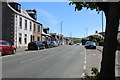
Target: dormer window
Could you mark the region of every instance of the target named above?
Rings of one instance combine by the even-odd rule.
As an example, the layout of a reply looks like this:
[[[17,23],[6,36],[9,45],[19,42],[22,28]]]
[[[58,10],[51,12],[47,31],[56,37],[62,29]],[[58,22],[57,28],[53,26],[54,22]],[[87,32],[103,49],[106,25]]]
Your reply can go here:
[[[10,6],[16,10],[16,11],[21,12],[21,5],[19,3],[15,2],[9,2]]]
[[[45,28],[43,29],[44,33],[49,34],[49,28]]]
[[[37,12],[34,8],[34,10],[26,10],[29,15],[30,16],[34,19],[37,20]]]

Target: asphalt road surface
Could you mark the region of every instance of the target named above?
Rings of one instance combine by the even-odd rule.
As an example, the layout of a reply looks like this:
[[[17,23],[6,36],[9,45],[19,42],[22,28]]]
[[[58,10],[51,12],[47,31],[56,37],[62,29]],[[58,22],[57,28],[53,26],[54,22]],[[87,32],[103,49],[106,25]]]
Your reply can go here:
[[[97,50],[92,49],[88,49],[86,50],[83,46],[77,45],[67,45],[65,46],[61,46],[54,48],[46,49],[42,50],[30,51],[26,51],[21,53],[17,53],[14,55],[9,55],[1,57],[2,59],[2,77],[5,78],[80,78],[82,77],[86,74],[90,75],[91,71],[90,71],[92,67],[97,67],[99,70],[100,66],[101,56],[101,52]]]

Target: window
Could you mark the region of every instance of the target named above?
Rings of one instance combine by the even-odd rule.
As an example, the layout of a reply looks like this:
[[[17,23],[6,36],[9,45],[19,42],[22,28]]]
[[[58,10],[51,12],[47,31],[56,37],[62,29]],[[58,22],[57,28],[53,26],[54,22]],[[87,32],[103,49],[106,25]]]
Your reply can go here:
[[[32,39],[33,36],[31,34],[30,38],[32,43],[33,39],[32,41],[33,37]]]
[[[36,25],[34,23],[34,33],[36,30]]]
[[[38,24],[38,32],[40,32],[40,26]]]
[[[27,43],[27,34],[24,35],[24,41],[26,45]]]
[[[40,41],[40,37],[38,37],[37,41]]]
[[[23,34],[19,33],[19,44],[22,44],[22,35]]]
[[[46,34],[49,34],[49,30],[45,31],[48,33]]]
[[[22,18],[20,16],[19,21],[19,27],[22,28]]]
[[[32,30],[32,22],[30,20],[30,30]]]
[[[27,30],[27,20],[25,20],[25,30]]]

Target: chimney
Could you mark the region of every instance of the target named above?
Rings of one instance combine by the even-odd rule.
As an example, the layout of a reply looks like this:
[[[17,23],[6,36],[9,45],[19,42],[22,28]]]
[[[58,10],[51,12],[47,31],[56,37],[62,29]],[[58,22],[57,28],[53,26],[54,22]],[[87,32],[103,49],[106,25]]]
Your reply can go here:
[[[37,12],[34,8],[34,10],[26,10],[26,11],[29,15],[30,16],[34,19],[37,20]]]
[[[98,31],[95,31],[95,33],[98,33]]]

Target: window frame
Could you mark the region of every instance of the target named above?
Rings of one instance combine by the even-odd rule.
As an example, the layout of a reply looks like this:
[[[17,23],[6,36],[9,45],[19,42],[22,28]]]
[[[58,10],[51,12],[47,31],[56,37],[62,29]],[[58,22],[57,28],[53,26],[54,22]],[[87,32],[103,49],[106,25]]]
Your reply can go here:
[[[27,44],[27,34],[24,34],[24,43]]]
[[[22,44],[22,33],[19,33],[19,44]]]
[[[30,20],[30,32],[32,29],[32,22]]]
[[[40,25],[38,25],[38,32],[40,32],[41,28],[40,30]]]
[[[19,17],[19,28],[22,29],[22,17]]]
[[[34,24],[34,28],[33,31],[36,32],[36,24]]]
[[[25,19],[25,28],[23,29],[27,30],[27,19]]]

